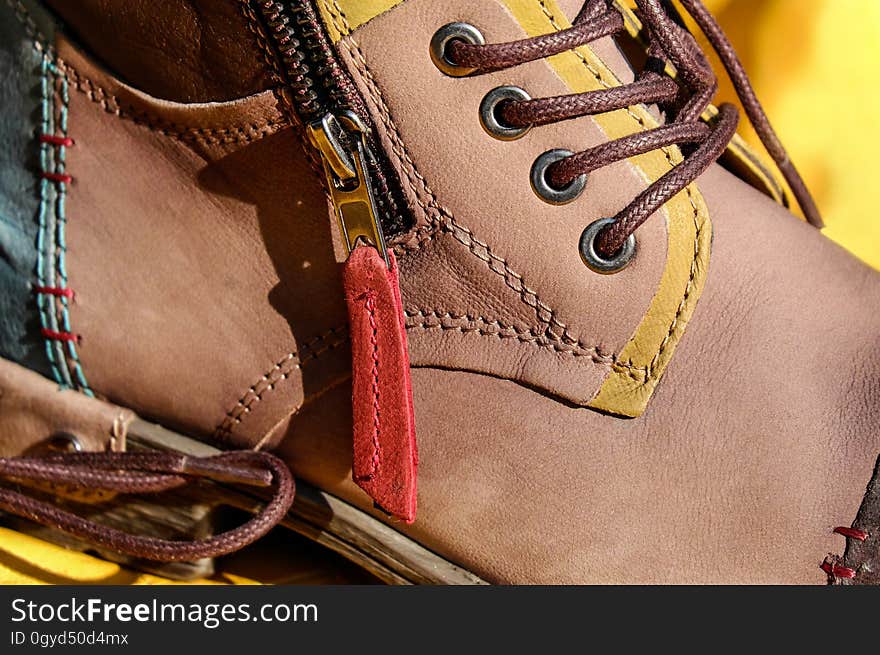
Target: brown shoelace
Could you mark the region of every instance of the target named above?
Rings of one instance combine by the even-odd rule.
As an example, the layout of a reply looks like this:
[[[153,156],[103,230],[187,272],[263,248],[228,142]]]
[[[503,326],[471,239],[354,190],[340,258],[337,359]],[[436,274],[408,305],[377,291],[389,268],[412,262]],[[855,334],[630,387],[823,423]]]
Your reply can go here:
[[[284,463],[268,453],[245,451],[200,458],[164,453],[76,453],[0,460],[0,478],[8,482],[0,488],[0,509],[66,532],[119,553],[162,561],[182,561],[222,555],[239,549],[261,537],[282,519],[292,504],[294,493],[293,477]],[[650,39],[648,65],[631,84],[592,92],[524,101],[507,101],[498,107],[499,118],[512,127],[536,126],[645,103],[656,103],[666,113],[666,125],[605,143],[558,161],[547,170],[550,182],[561,189],[578,177],[608,164],[671,145],[683,145],[685,160],[638,195],[599,238],[597,245],[602,254],[613,256],[636,229],[673,196],[685,188],[722,154],[736,130],[739,115],[731,104],[720,105],[718,115],[709,125],[700,119],[717,89],[717,81],[705,56],[664,0],[636,0]],[[242,526],[210,538],[193,541],[173,541],[134,535],[98,524],[13,488],[9,484],[49,485],[118,493],[157,493],[182,486],[198,478],[260,486],[275,486],[274,495],[262,511]],[[454,63],[485,73],[548,57],[626,30],[621,15],[608,0],[589,0],[570,29],[515,42],[480,46],[453,40],[447,54]],[[699,0],[679,0],[706,36],[727,70],[751,123],[790,186],[808,221],[821,227],[818,209],[774,132],[728,39]],[[666,61],[678,71],[675,81],[661,72]]]
[[[531,127],[625,108],[637,104],[656,104],[666,113],[666,125],[618,139],[563,158],[548,168],[548,179],[553,186],[564,188],[578,177],[612,163],[667,146],[681,145],[686,159],[639,194],[596,239],[600,253],[611,258],[642,223],[699,176],[722,155],[736,131],[739,113],[731,104],[722,104],[716,117],[709,124],[700,119],[717,90],[717,80],[703,52],[667,0],[635,0],[649,40],[647,65],[632,83],[608,89],[540,99],[504,101],[496,109],[499,118],[512,128]],[[457,65],[474,69],[475,74],[501,70],[567,51],[605,37],[616,35],[626,30],[622,15],[609,0],[588,0],[570,29],[508,43],[478,45],[456,40],[447,45],[448,58]],[[678,0],[708,39],[721,61],[756,132],[786,180],[808,221],[819,228],[822,224],[817,207],[773,129],[729,40],[700,0]],[[676,69],[676,80],[666,76],[662,71],[667,61]]]
[[[136,557],[160,561],[188,561],[227,554],[238,550],[264,535],[282,519],[291,506],[294,496],[293,477],[286,465],[276,457],[267,453],[250,451],[237,451],[203,458],[161,452],[89,453],[54,454],[40,457],[0,458],[0,477],[13,484],[56,489],[60,486],[81,490],[140,494],[166,491],[180,487],[198,478],[261,487],[275,486],[273,496],[260,512],[246,523],[234,529],[208,538],[190,541],[175,541],[135,535],[91,521],[9,486],[0,487],[0,509],[62,531],[116,552]]]

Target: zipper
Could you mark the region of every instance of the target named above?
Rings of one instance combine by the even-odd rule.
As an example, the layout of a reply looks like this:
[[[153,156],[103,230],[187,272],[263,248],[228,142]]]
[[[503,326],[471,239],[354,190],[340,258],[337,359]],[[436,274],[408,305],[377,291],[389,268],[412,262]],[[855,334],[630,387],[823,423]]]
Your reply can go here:
[[[308,139],[321,153],[328,187],[336,212],[345,247],[349,257],[358,244],[359,239],[363,239],[379,251],[389,271],[391,266],[373,189],[374,185],[367,166],[369,147],[366,140],[367,132],[362,122],[354,112],[346,111],[337,118],[334,114],[328,113],[308,125]]]
[[[348,315],[352,358],[353,478],[381,510],[408,523],[415,520],[418,460],[406,330],[395,254],[386,248],[385,235],[410,227],[399,208],[405,207],[399,181],[376,141],[371,120],[359,92],[340,64],[310,0],[254,0],[279,62],[289,101],[304,126],[309,143],[320,153],[327,185],[348,256],[341,270]]]
[[[287,97],[301,122],[307,127],[310,140],[320,153],[326,168],[328,162],[335,166],[340,157],[363,162],[363,180],[369,187],[371,198],[371,211],[378,229],[391,235],[404,231],[412,225],[412,220],[402,208],[406,206],[396,174],[376,143],[372,121],[357,88],[343,68],[310,0],[260,0],[255,2],[265,32],[276,52],[281,75],[288,88]],[[327,178],[334,204],[345,196],[333,192],[340,181],[343,187],[351,186],[352,179],[338,180],[339,168],[334,168],[337,178]],[[328,126],[335,132],[322,135],[316,133]]]

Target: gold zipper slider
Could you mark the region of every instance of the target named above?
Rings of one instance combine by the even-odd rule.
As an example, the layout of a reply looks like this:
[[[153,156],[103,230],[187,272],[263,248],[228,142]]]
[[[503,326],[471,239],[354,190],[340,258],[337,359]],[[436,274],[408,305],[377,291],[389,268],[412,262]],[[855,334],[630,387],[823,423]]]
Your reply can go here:
[[[366,129],[361,120],[351,112],[344,112],[338,116],[329,113],[310,124],[308,132],[310,141],[321,153],[329,190],[336,212],[346,251],[349,256],[361,239],[374,246],[380,252],[389,270],[391,266],[389,259],[372,189],[372,182],[366,165],[369,149],[366,140]]]

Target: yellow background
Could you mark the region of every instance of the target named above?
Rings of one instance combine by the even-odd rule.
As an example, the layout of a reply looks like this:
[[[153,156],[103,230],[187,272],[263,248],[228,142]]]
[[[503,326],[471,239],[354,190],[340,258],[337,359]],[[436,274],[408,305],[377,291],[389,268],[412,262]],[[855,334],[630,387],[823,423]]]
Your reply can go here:
[[[705,0],[732,41],[773,124],[816,199],[826,223],[825,233],[867,262],[880,269],[880,224],[877,220],[877,206],[880,189],[876,176],[880,151],[880,113],[877,101],[880,85],[880,0]],[[723,78],[718,99],[732,101],[736,96]],[[758,143],[749,130],[740,131],[751,143]]]
[[[875,267],[880,268],[880,223],[875,219],[879,183],[875,180],[880,142],[876,98],[880,82],[880,0],[705,0],[735,46],[776,129],[813,192],[826,221],[826,234]],[[118,566],[0,529],[0,583],[87,583],[156,584],[164,581],[153,576],[127,572]],[[301,557],[287,574],[302,583],[303,570],[310,567],[314,576],[307,581],[346,582],[341,564],[325,560],[317,550],[305,558]],[[722,77],[719,99],[733,101],[736,96]],[[228,572],[218,578],[224,582],[249,582],[250,576],[236,576]],[[273,570],[274,576],[252,576],[260,579],[283,578],[283,572]],[[751,143],[758,143],[749,129],[740,130]],[[277,550],[287,550],[282,544],[274,544]]]

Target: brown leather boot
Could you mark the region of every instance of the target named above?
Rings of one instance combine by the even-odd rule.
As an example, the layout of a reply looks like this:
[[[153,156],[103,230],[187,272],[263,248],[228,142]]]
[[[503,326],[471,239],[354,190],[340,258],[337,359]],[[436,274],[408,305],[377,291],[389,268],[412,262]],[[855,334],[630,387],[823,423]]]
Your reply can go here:
[[[215,451],[146,427],[132,412],[217,449],[274,451],[313,492],[283,520],[397,581],[530,583],[864,583],[880,581],[880,484],[873,476],[880,446],[880,277],[783,208],[790,203],[818,226],[816,208],[773,133],[729,44],[698,0],[680,2],[713,43],[779,170],[770,170],[734,135],[738,118],[731,106],[710,107],[716,78],[681,20],[661,0],[638,0],[636,14],[605,0],[293,0],[46,3],[5,0],[0,5],[5,93],[0,200],[13,230],[3,237],[0,426],[3,455],[34,454],[59,431],[84,451],[122,451],[136,442],[208,456]],[[292,491],[284,469],[269,455],[235,453],[202,458],[108,453],[0,459],[6,477],[122,491],[166,490],[195,477],[274,488],[274,499],[237,533],[183,545],[138,540],[72,518],[49,502],[0,489],[0,506],[118,550],[160,559],[190,559],[238,548],[283,519]]]

